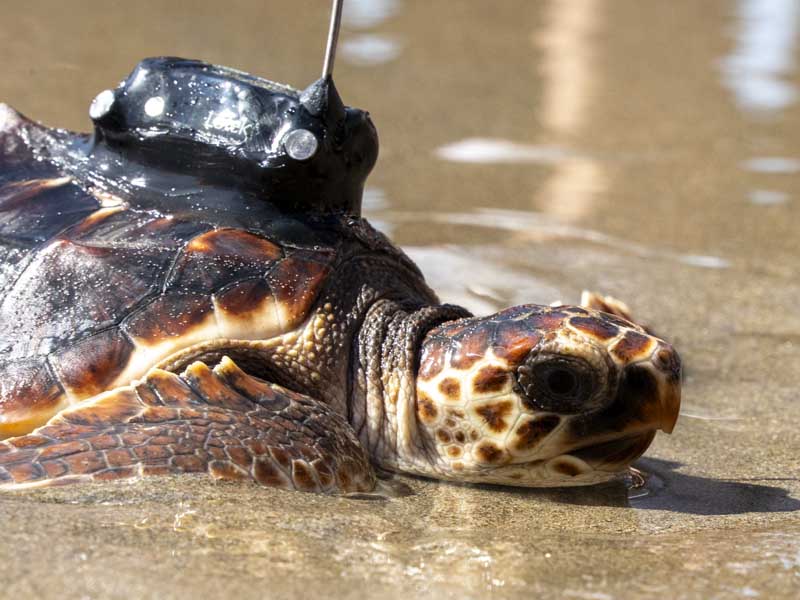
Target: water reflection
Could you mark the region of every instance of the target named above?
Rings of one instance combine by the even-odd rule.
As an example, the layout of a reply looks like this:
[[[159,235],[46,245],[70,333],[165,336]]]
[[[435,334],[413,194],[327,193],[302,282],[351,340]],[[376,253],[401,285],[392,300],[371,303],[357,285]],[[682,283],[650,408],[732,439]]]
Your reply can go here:
[[[582,135],[590,119],[591,103],[599,83],[596,73],[598,50],[598,32],[602,27],[603,12],[600,1],[568,2],[553,0],[547,6],[545,13],[545,25],[540,34],[534,36],[534,43],[542,52],[540,72],[543,79],[543,95],[541,120],[546,134],[566,143]],[[596,197],[607,191],[609,183],[605,168],[602,164],[587,157],[575,156],[560,163],[534,196],[533,205],[548,213],[573,222],[585,216],[596,202]]]
[[[342,21],[345,27],[353,29],[369,29],[377,26],[399,13],[402,6],[400,0],[347,0],[344,5],[342,17]]]
[[[749,192],[748,197],[750,203],[760,206],[772,206],[785,204],[788,202],[789,196],[784,192],[773,190],[757,189]]]
[[[401,54],[403,47],[402,41],[398,36],[372,32],[363,32],[345,35],[340,44],[339,54],[343,60],[356,66],[368,67],[383,64],[394,60]],[[355,30],[366,30],[375,28],[396,15],[402,8],[400,0],[351,0],[344,3],[343,16],[343,24],[346,29]]]
[[[797,87],[785,78],[794,73],[798,30],[800,26],[800,4],[795,0],[739,0],[737,7],[739,26],[736,35],[736,46],[731,55],[722,62],[723,81],[733,92],[739,105],[745,109],[753,111],[769,112],[781,110],[795,101],[797,94]]]
[[[341,57],[351,64],[358,66],[373,66],[389,62],[397,58],[402,50],[402,42],[395,37],[381,34],[360,34],[349,36],[342,41],[339,50]]]
[[[783,157],[764,156],[766,157],[755,157],[748,160],[743,165],[746,170],[760,173],[777,174],[794,174],[800,172],[800,159]]]
[[[437,247],[406,247],[405,251],[421,268],[429,281],[436,282],[436,289],[442,301],[458,304],[478,315],[490,314],[505,306],[530,302],[537,298],[541,303],[556,300],[560,292],[557,288],[528,273],[504,265],[502,258],[504,252],[503,248],[482,245],[474,248],[461,246],[450,245]],[[464,277],[465,272],[472,275],[468,278]]]
[[[413,212],[394,211],[385,213],[381,216],[395,222],[434,222],[444,224],[496,229],[516,233],[516,241],[539,242],[558,239],[580,241],[615,250],[643,258],[656,258],[677,262],[688,266],[705,269],[730,269],[733,265],[728,259],[714,255],[682,254],[663,248],[654,247],[609,235],[600,231],[568,224],[563,216],[555,217],[539,212],[484,208],[469,213],[452,212],[442,213],[431,212],[424,214]],[[577,181],[572,180],[572,184],[577,185]]]
[[[546,146],[520,143],[509,140],[490,138],[469,138],[464,140],[444,145],[436,150],[435,155],[442,160],[460,163],[489,164],[559,164],[571,155],[569,151],[556,146]]]

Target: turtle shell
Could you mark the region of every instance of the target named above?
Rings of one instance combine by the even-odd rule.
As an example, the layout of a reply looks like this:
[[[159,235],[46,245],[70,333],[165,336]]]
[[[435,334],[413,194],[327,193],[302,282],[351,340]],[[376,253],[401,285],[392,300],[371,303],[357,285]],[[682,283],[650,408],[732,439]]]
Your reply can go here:
[[[140,377],[169,356],[202,341],[215,339],[267,339],[297,327],[305,319],[338,260],[356,241],[351,226],[359,203],[353,200],[374,160],[364,156],[362,143],[348,157],[347,140],[334,139],[328,128],[337,129],[337,136],[347,135],[343,107],[319,99],[330,88],[317,82],[316,96],[303,108],[302,97],[289,89],[246,78],[242,74],[179,58],[147,60],[115,92],[106,93],[90,112],[97,126],[93,136],[42,128],[0,103],[0,438],[22,434],[47,421],[54,413],[71,404]],[[294,163],[274,144],[275,128],[286,130],[286,119],[312,133],[321,146],[320,155]],[[217,127],[208,115],[219,114],[218,89],[238,86],[239,119],[251,119],[229,135],[248,137],[239,144],[217,131],[214,138],[203,126]],[[135,121],[139,113],[145,120],[156,112],[146,102],[161,98],[161,120],[148,124]],[[178,89],[216,89],[187,98]],[[344,179],[340,171],[350,164],[358,173]],[[121,106],[109,106],[108,93],[116,93]],[[341,164],[331,182],[324,169]],[[314,181],[314,188],[298,188],[298,182]],[[187,85],[169,88],[169,81]]]

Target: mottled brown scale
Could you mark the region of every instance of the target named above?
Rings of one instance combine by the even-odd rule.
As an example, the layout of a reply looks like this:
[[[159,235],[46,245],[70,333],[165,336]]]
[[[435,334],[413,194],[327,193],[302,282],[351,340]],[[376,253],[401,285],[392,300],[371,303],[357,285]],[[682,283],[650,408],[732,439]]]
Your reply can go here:
[[[507,400],[504,400],[480,405],[475,408],[476,413],[491,431],[497,433],[501,433],[509,428],[508,417],[513,413],[513,405],[511,401]]]
[[[646,358],[651,352],[655,342],[652,337],[633,331],[627,331],[622,339],[615,344],[611,350],[612,354],[626,363]]]
[[[51,356],[50,363],[64,388],[75,398],[84,399],[106,390],[124,369],[134,348],[132,342],[118,328],[111,328],[94,335],[83,339],[66,349]]]
[[[555,415],[548,415],[542,417],[529,419],[525,420],[518,426],[514,432],[511,443],[512,449],[520,453],[532,450],[559,425],[560,421],[559,417]]]
[[[90,451],[79,454],[62,457],[63,462],[67,467],[69,472],[74,475],[89,474],[95,472],[102,471],[106,466],[103,453],[98,451]]]
[[[20,483],[34,479],[41,479],[44,475],[44,471],[37,465],[29,463],[21,463],[5,467],[6,472],[14,483]]]
[[[44,464],[43,467],[46,477],[53,479],[57,479],[67,475],[69,470],[67,465],[60,461],[51,461]]]
[[[480,369],[473,379],[473,391],[477,394],[488,394],[501,391],[510,382],[510,375],[504,368],[491,365]]]
[[[51,440],[47,447],[43,448],[37,456],[41,459],[47,459],[58,458],[69,455],[81,453],[90,449],[91,445],[87,440],[78,440],[59,442],[54,444]],[[48,426],[43,429],[49,433],[57,433],[60,429],[57,427]],[[75,428],[68,427],[71,432]]]
[[[530,315],[524,319],[523,323],[528,327],[534,330],[551,331],[558,329],[562,324],[564,320],[569,315],[565,312],[557,310],[548,310],[542,312]]]
[[[91,444],[94,449],[102,450],[106,450],[117,447],[119,444],[119,439],[115,435],[109,434],[108,435],[100,436],[94,439]]]
[[[433,423],[438,419],[439,413],[435,402],[423,392],[418,392],[417,397],[417,414],[421,421],[428,424]]]
[[[523,362],[525,358],[538,343],[540,339],[539,333],[525,326],[523,321],[506,321],[498,324],[494,337],[492,349],[497,356],[506,360],[513,367]]]
[[[442,443],[449,443],[452,439],[451,434],[447,430],[443,429],[437,429],[436,434],[437,440]]]
[[[619,328],[615,325],[607,321],[598,319],[591,317],[572,317],[569,322],[572,327],[598,340],[605,341],[616,337],[619,333]]]
[[[460,401],[461,391],[461,386],[459,381],[454,378],[444,378],[439,383],[438,389],[446,399],[455,402]]]
[[[121,448],[117,449],[111,449],[106,452],[105,455],[110,464],[118,466],[126,466],[134,464],[136,460],[136,458],[132,451],[126,448]]]
[[[505,452],[494,443],[489,441],[484,441],[477,445],[474,451],[477,459],[484,464],[500,464],[506,462],[508,458]]]
[[[447,453],[449,457],[454,458],[459,458],[462,454],[463,452],[461,448],[457,446],[449,446],[447,449]]]

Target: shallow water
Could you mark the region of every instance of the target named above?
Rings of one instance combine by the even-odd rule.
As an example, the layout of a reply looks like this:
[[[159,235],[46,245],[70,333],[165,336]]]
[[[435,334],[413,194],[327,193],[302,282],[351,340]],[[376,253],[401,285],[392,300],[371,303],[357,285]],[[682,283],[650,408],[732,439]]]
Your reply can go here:
[[[443,297],[484,313],[519,302],[575,301],[584,287],[623,297],[640,317],[676,344],[687,366],[682,416],[673,436],[660,435],[637,467],[648,476],[644,488],[629,490],[623,483],[592,489],[547,492],[458,486],[404,478],[414,493],[382,500],[326,498],[185,478],[69,488],[1,496],[3,594],[13,597],[214,597],[315,596],[458,597],[675,598],[796,597],[800,586],[800,330],[798,262],[800,255],[800,75],[800,13],[794,1],[505,0],[501,3],[394,0],[350,0],[336,73],[344,101],[370,110],[381,134],[382,154],[365,201],[366,213],[414,256]],[[318,77],[327,15],[320,1],[192,3],[192,10],[151,1],[50,3],[40,0],[2,7],[0,99],[49,124],[86,130],[88,103],[98,91],[115,85],[142,56],[168,54],[201,58],[300,86]]]

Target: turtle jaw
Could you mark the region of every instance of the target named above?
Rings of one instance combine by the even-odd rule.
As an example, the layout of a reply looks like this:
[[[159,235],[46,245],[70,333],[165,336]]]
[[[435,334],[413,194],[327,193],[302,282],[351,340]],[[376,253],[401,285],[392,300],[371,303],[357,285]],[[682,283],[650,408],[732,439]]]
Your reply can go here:
[[[633,462],[643,455],[652,442],[656,434],[656,430],[652,429],[626,437],[618,438],[604,442],[595,443],[573,450],[563,456],[569,457],[581,461],[593,470],[612,473],[622,472]]]
[[[657,430],[651,429],[624,437],[590,444],[564,452],[555,452],[549,456],[520,462],[513,462],[500,466],[490,467],[474,465],[472,469],[453,472],[448,469],[442,469],[435,474],[437,478],[461,482],[537,488],[575,487],[601,484],[615,480],[627,473],[629,466],[645,452],[654,438]],[[417,470],[417,474],[431,476],[429,472]],[[557,439],[559,433],[554,432]]]

